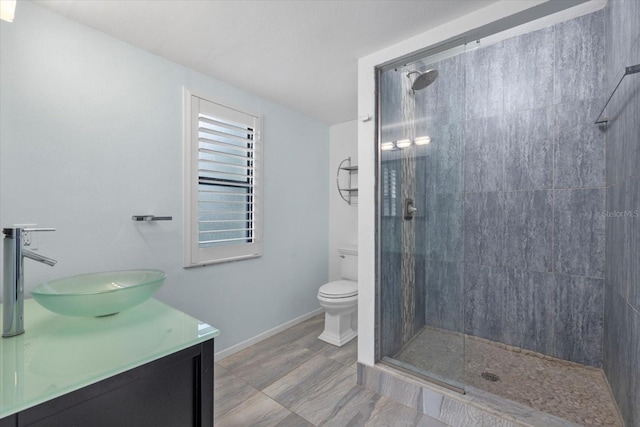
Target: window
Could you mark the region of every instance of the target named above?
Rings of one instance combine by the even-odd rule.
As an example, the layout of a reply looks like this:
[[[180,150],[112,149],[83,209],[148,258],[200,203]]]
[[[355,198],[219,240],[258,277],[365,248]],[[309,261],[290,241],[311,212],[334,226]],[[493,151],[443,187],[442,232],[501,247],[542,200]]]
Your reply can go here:
[[[384,161],[382,165],[382,181],[381,185],[382,189],[382,216],[396,216],[397,214],[398,197],[397,196],[398,190],[397,173],[401,163],[397,161]]]
[[[262,252],[262,236],[261,223],[262,191],[261,170],[262,166],[260,132],[261,118],[204,99],[186,91],[185,114],[185,253],[184,267],[231,261],[260,256]]]

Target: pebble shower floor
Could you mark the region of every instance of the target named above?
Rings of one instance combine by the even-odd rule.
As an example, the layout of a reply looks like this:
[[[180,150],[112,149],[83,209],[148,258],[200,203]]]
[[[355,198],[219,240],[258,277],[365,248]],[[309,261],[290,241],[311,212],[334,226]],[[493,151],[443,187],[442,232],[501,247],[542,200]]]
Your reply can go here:
[[[467,336],[464,344],[460,334],[426,326],[394,359],[410,364],[425,372],[429,372],[441,377],[464,381],[465,385],[474,387],[585,426],[600,426],[623,427],[620,419],[602,370],[558,359],[483,339]],[[460,374],[462,363],[462,345],[465,346],[464,374]],[[490,381],[483,377],[497,375],[498,381]]]

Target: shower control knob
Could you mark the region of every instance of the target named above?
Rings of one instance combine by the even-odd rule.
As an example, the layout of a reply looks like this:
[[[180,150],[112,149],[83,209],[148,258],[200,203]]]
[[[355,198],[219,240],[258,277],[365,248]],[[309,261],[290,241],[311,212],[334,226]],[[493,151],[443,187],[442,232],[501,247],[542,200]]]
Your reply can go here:
[[[406,220],[410,220],[414,217],[418,210],[415,206],[414,204],[414,200],[410,198],[406,198],[404,204],[404,219]]]

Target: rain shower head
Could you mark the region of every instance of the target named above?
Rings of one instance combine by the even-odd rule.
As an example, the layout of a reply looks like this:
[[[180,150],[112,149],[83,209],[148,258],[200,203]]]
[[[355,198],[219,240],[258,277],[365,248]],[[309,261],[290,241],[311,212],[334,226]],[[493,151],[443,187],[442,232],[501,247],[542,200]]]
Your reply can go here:
[[[412,71],[408,73],[407,72],[407,76],[410,80],[412,74],[418,74],[418,76],[413,82],[411,87],[413,91],[417,91],[425,88],[432,84],[437,78],[439,73],[436,69],[431,69],[421,73],[417,71]]]

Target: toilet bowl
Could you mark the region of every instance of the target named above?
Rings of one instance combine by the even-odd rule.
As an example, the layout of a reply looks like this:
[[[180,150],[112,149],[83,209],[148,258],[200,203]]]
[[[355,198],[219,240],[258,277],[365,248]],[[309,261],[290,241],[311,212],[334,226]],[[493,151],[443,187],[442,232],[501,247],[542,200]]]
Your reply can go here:
[[[338,248],[341,260],[341,271],[343,279],[327,283],[320,287],[318,294],[318,301],[325,311],[325,325],[324,330],[318,338],[330,344],[340,347],[357,336],[357,308],[358,292],[357,271],[357,250],[353,248]]]

